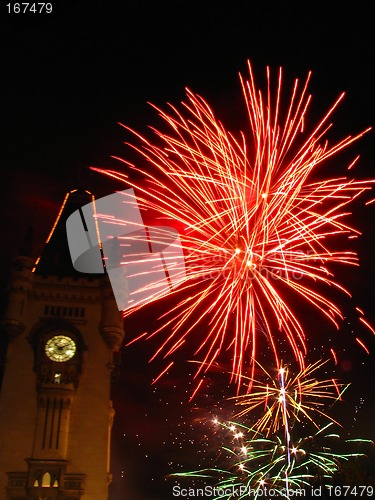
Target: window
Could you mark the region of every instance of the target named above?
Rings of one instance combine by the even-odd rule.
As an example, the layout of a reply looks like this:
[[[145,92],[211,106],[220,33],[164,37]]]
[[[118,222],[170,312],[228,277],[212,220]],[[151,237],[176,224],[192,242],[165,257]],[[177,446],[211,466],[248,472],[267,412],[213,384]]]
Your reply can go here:
[[[51,476],[49,472],[47,472],[43,474],[42,478],[42,482],[41,486],[44,487],[50,487],[51,485]]]
[[[45,472],[45,473],[37,478],[34,482],[33,486],[36,487],[59,487],[57,479],[53,480],[51,475],[49,472]]]
[[[85,308],[83,307],[55,306],[57,305],[44,305],[44,316],[74,317],[78,317],[85,318]]]

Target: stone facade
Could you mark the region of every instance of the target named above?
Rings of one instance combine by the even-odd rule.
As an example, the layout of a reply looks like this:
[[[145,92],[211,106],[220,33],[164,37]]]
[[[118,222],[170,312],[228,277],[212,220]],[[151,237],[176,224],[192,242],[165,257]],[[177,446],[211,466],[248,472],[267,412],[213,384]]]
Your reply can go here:
[[[110,388],[114,354],[120,347],[124,336],[122,317],[116,306],[107,277],[71,276],[41,275],[36,272],[33,258],[21,256],[14,261],[8,287],[8,303],[2,324],[2,335],[7,335],[8,343],[0,401],[0,497],[9,500],[53,499],[68,500],[107,500],[110,479],[110,437],[114,411],[110,399]],[[73,340],[76,350],[70,359],[58,361],[48,358],[45,344],[49,339],[62,335]]]

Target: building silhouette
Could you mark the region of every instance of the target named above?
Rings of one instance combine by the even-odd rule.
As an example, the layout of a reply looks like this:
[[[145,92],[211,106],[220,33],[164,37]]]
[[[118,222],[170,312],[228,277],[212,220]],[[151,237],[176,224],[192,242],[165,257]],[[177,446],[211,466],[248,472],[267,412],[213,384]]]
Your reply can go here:
[[[111,376],[124,335],[122,317],[116,305],[107,275],[84,275],[73,270],[66,235],[65,223],[68,216],[80,207],[93,201],[93,195],[81,188],[68,193],[38,261],[32,257],[32,230],[28,233],[19,255],[13,262],[6,291],[7,301],[1,327],[1,334],[7,343],[0,397],[0,497],[9,500],[31,500],[48,499],[71,500],[106,500],[111,479],[110,458],[110,446],[111,430],[114,413],[110,397]]]

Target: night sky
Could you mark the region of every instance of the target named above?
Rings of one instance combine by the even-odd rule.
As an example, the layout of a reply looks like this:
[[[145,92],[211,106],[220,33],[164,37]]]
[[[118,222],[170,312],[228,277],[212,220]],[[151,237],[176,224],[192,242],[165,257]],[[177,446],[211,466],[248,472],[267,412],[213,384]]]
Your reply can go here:
[[[250,59],[257,77],[264,82],[265,68],[270,66],[275,75],[282,65],[287,85],[297,78],[304,80],[311,69],[313,74],[310,88],[313,98],[309,119],[313,122],[321,117],[342,91],[347,93],[334,118],[333,140],[359,132],[375,124],[375,75],[374,18],[368,2],[342,3],[314,2],[244,1],[222,2],[132,2],[96,0],[52,2],[53,15],[8,15],[3,5],[1,23],[1,60],[2,72],[0,97],[2,190],[1,202],[2,254],[3,272],[18,249],[30,223],[34,223],[36,254],[47,235],[66,192],[81,183],[99,197],[124,187],[121,183],[110,180],[87,168],[122,169],[121,163],[111,157],[131,154],[122,142],[130,139],[120,122],[144,133],[157,117],[147,102],[162,106],[167,102],[177,104],[184,98],[185,86],[203,96],[216,111],[221,121],[236,132],[245,127],[238,73],[246,73],[246,60]],[[214,415],[230,415],[230,406],[224,399],[234,393],[225,377],[214,373],[204,393],[188,404],[194,385],[191,374],[195,371],[183,352],[178,367],[156,384],[151,385],[164,363],[148,361],[158,342],[138,342],[122,350],[123,362],[116,375],[113,394],[117,413],[113,435],[113,481],[110,500],[169,500],[174,480],[165,478],[169,473],[199,468],[208,452],[207,429]],[[334,373],[352,384],[340,413],[350,434],[374,438],[373,423],[375,417],[374,368],[375,343],[369,334],[365,333],[367,345],[372,349],[369,357],[351,342],[352,319],[349,311],[341,332],[332,331],[312,316],[309,337],[312,358],[334,344],[341,352],[342,362]],[[348,301],[348,310],[358,304],[374,324],[375,268],[373,256],[375,247],[374,204],[365,208],[354,205],[354,224],[364,233],[357,244],[361,267],[340,274],[353,294],[353,301]],[[373,131],[357,142],[332,164],[333,173],[344,171],[349,159],[362,154],[355,171],[358,178],[375,177]],[[129,341],[144,330],[159,311],[151,310],[128,318],[125,325]]]

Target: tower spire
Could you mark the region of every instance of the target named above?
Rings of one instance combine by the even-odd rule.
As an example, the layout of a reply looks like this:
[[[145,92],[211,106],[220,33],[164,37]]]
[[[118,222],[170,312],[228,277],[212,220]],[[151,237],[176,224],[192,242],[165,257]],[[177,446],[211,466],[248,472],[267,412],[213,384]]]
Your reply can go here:
[[[42,251],[40,256],[37,260],[34,273],[43,275],[66,276],[72,276],[82,275],[73,268],[69,251],[66,233],[66,220],[73,212],[86,204],[94,201],[94,197],[92,193],[82,188],[78,188],[67,193],[61,207],[58,215]]]

